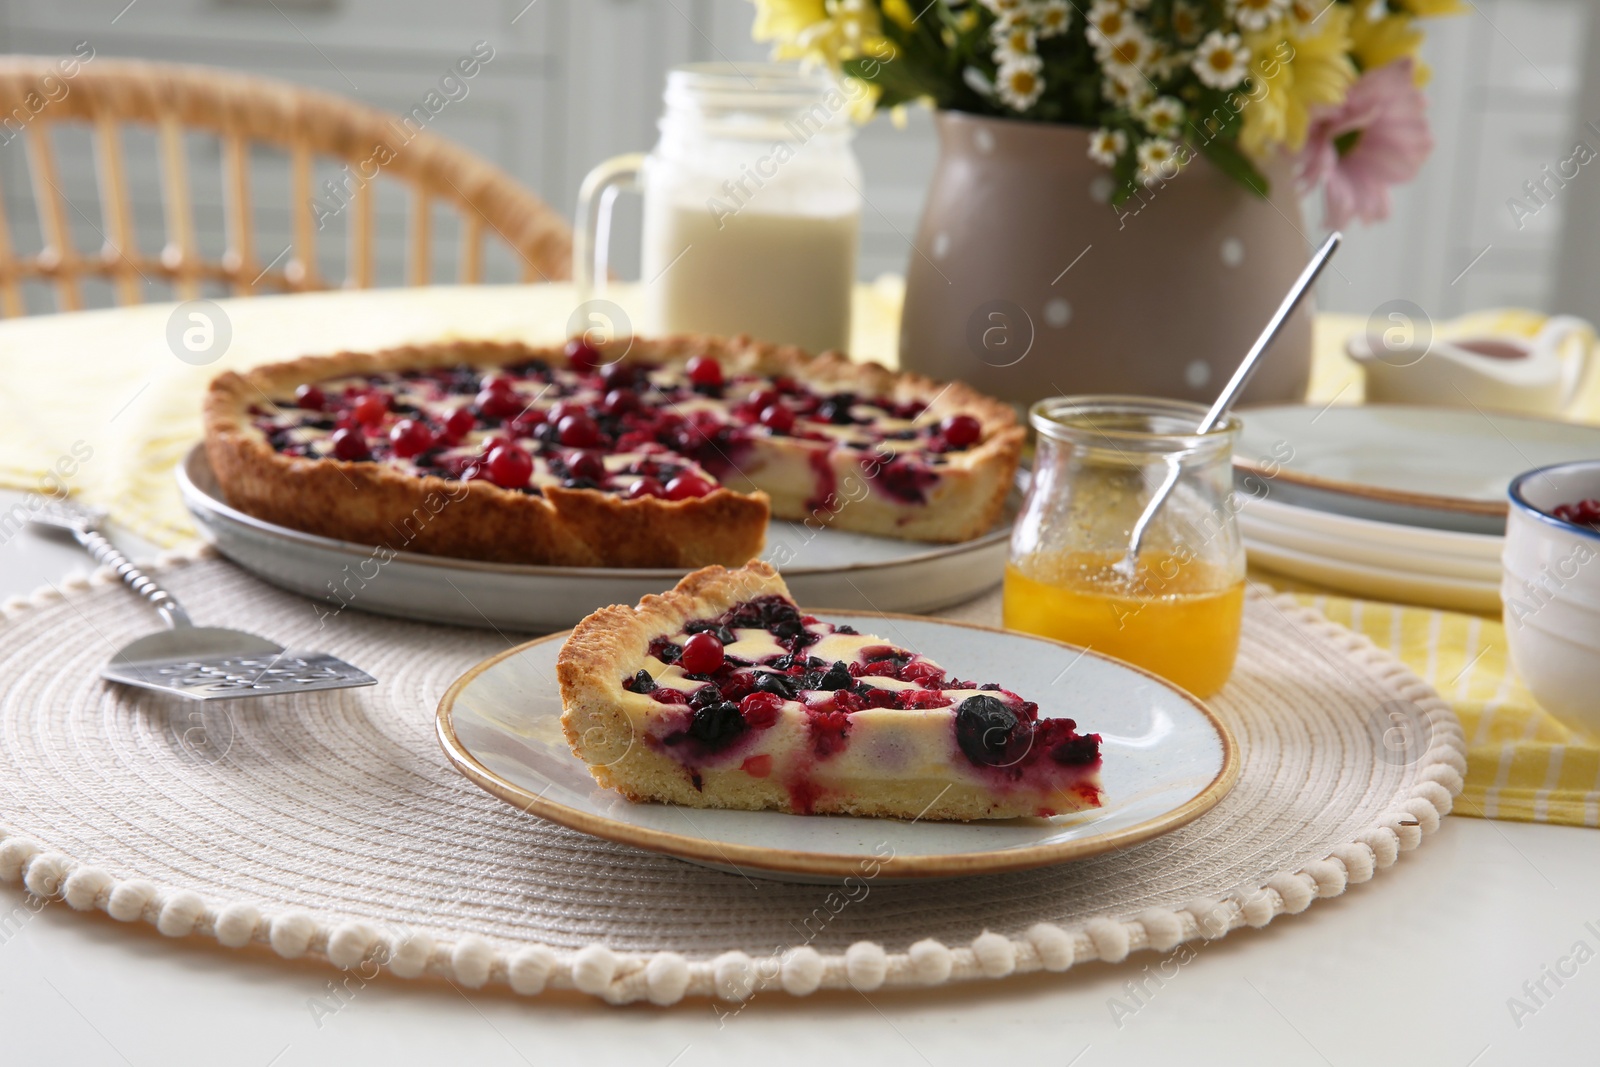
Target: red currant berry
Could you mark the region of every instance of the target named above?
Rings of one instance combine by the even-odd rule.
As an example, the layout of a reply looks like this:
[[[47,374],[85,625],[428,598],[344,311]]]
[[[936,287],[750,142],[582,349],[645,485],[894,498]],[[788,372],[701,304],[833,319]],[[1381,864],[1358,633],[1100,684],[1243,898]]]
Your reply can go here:
[[[568,447],[585,448],[598,447],[604,443],[604,438],[597,424],[586,415],[567,415],[558,422],[558,432],[560,443]]]
[[[702,497],[713,491],[715,485],[697,474],[687,472],[671,479],[665,486],[665,494],[668,499],[676,501]]]
[[[484,375],[480,383],[480,390],[493,392],[506,393],[515,392],[515,379],[509,376],[496,374]]]
[[[762,425],[777,433],[787,433],[792,430],[795,422],[795,416],[792,410],[782,404],[774,403],[762,409],[758,418]]]
[[[475,405],[479,413],[487,418],[504,419],[511,418],[520,413],[525,405],[521,395],[514,391],[487,388],[480,391],[475,398]]]
[[[601,457],[593,452],[579,452],[570,456],[567,463],[571,477],[587,479],[602,484],[608,475]]]
[[[711,632],[702,632],[693,635],[685,642],[679,663],[685,672],[695,674],[711,674],[721,667],[724,661],[724,647],[721,641]]]
[[[758,413],[779,402],[779,394],[771,388],[761,388],[751,392],[745,401],[745,406],[754,412]]]
[[[776,694],[768,692],[756,692],[745,696],[741,701],[739,707],[741,715],[748,726],[757,729],[765,729],[775,724],[783,707],[783,699]]]
[[[326,410],[326,397],[322,390],[314,385],[305,384],[298,387],[295,394],[298,407],[308,410],[321,411]]]
[[[548,411],[547,415],[550,422],[557,425],[565,418],[571,415],[588,415],[587,409],[581,404],[567,400],[561,400],[554,404]]]
[[[520,437],[532,437],[537,428],[545,423],[546,415],[542,410],[530,408],[519,412],[509,423],[509,428],[514,435]]]
[[[966,448],[978,442],[982,433],[982,426],[978,419],[969,415],[959,414],[945,418],[939,425],[940,433],[949,444],[958,449]]]
[[[462,407],[453,412],[445,422],[445,432],[452,441],[458,442],[476,427],[477,422],[476,418],[468,408]]]
[[[375,426],[382,422],[389,409],[387,399],[381,394],[374,392],[369,392],[356,402],[352,412],[357,421],[366,426]]]
[[[693,384],[703,386],[719,386],[724,382],[723,370],[719,362],[713,358],[703,355],[699,355],[690,359],[686,366],[688,378]]]
[[[520,489],[526,487],[533,470],[533,459],[527,452],[513,445],[500,444],[495,446],[488,454],[486,467],[489,480],[499,487],[510,489]]]
[[[435,443],[434,434],[427,424],[421,421],[407,418],[399,421],[391,430],[389,436],[394,454],[401,458],[410,458],[433,447]]]
[[[565,347],[565,354],[572,368],[581,372],[590,372],[600,365],[602,357],[600,350],[579,336],[568,341]]]
[[[633,387],[636,383],[636,369],[627,363],[617,362],[606,368],[602,374],[602,383],[607,390],[628,389]]]
[[[629,389],[623,388],[613,388],[605,396],[601,404],[601,411],[606,415],[617,416],[640,409],[640,401],[637,395]]]
[[[342,428],[335,431],[329,438],[333,454],[338,459],[351,462],[371,459],[370,451],[363,435],[356,429]]]
[[[637,499],[647,497],[661,497],[665,491],[657,478],[646,476],[640,478],[629,487],[623,494],[626,499]]]

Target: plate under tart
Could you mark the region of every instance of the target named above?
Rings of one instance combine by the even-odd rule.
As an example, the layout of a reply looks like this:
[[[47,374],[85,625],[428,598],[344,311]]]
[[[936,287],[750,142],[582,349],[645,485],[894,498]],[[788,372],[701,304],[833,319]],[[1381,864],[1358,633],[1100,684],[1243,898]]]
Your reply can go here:
[[[686,573],[686,569],[557,567],[490,563],[401,551],[380,554],[378,547],[309,534],[260,520],[226,504],[202,446],[196,445],[176,471],[181,494],[201,533],[225,556],[274,585],[326,602],[330,611],[349,609],[419,620],[537,634],[570,627],[601,606],[637,603],[645,594],[666,592]],[[913,542],[774,520],[768,530],[767,553],[784,550],[782,573],[797,601],[864,610],[930,612],[972,599],[1001,582],[1011,527],[1020,504],[1020,493],[1014,490],[997,525],[984,536],[955,545]]]
[[[1416,406],[1375,404],[1359,406],[1282,405],[1241,410],[1244,426],[1236,451],[1235,467],[1271,484],[1273,492],[1286,502],[1379,521],[1490,534],[1503,532],[1507,487],[1514,476],[1531,468],[1600,455],[1600,427],[1483,411]]]
[[[1131,665],[1052,640],[964,623],[908,616],[829,611],[819,615],[828,622],[849,624],[922,652],[958,676],[996,681],[1039,703],[1044,717],[1067,716],[1103,738],[1105,807],[1052,818],[960,823],[719,810],[633,802],[597,785],[562,737],[555,663],[565,634],[543,637],[491,658],[464,674],[441,699],[437,718],[438,737],[450,762],[479,787],[531,814],[596,836],[744,875],[787,880],[831,882],[853,875],[899,880],[1000,873],[1056,864],[1132,845],[1185,825],[1208,811],[1230,791],[1240,772],[1237,746],[1227,729],[1200,700]]]

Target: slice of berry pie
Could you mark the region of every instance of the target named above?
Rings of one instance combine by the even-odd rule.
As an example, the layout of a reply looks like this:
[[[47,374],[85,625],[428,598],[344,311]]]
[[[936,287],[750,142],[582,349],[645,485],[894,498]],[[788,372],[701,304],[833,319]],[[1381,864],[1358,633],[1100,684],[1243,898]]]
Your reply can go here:
[[[735,339],[680,337],[544,348],[515,344],[464,342],[307,358],[219,376],[211,385],[205,409],[207,455],[228,503],[258,518],[315,534],[418,552],[488,561],[575,566],[693,566],[743,563],[761,552],[769,515],[914,540],[962,541],[985,533],[1000,516],[1024,438],[1011,409],[958,384],[947,386],[828,353],[814,358],[794,349]]]
[[[694,572],[663,596],[646,596],[637,608],[610,606],[587,617],[573,632],[558,656],[565,736],[598,782],[636,801],[661,801],[693,806],[956,820],[1058,815],[1101,805],[1099,736],[1079,733],[1073,719],[1040,717],[1037,705],[999,686],[958,680],[912,649],[804,614],[795,606],[776,570],[758,561],[736,571],[713,566]]]

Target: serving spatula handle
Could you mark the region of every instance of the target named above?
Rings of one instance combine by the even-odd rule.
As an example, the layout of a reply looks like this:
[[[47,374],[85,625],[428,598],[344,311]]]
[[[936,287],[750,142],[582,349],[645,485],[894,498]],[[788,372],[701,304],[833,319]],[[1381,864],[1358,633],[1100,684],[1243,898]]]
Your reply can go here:
[[[193,626],[190,618],[173,595],[169,593],[117,549],[113,543],[97,530],[86,524],[74,524],[70,528],[74,538],[102,564],[113,569],[121,580],[153,606],[170,629],[187,628]]]

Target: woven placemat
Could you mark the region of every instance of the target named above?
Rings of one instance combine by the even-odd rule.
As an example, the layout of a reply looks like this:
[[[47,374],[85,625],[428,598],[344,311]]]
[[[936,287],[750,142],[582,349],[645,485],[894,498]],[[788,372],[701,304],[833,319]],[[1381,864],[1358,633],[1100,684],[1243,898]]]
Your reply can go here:
[[[503,982],[522,993],[572,987],[618,1002],[704,996],[740,999],[766,989],[802,994],[824,987],[914,986],[1069,967],[1263,924],[1369,879],[1437,827],[1463,782],[1461,727],[1430,689],[1386,653],[1285,598],[1249,597],[1241,662],[1226,692],[1211,703],[1241,744],[1243,773],[1231,796],[1192,825],[1134,848],[1048,869],[933,883],[879,884],[869,870],[835,888],[750,879],[708,870],[545,823],[487,796],[449,768],[433,735],[438,698],[462,671],[516,639],[506,634],[408,623],[347,611],[322,620],[312,606],[204,553],[161,561],[162,576],[198,619],[332,652],[378,675],[380,686],[205,707],[106,686],[95,672],[119,645],[155,627],[155,615],[104,572],[4,604],[0,640],[0,877],[78,908],[151,923],[167,936],[206,936],[232,947],[265,942],[283,957],[319,956],[340,967],[443,976],[470,987]],[[960,613],[993,622],[993,597]]]

